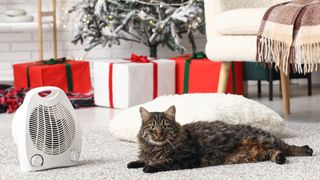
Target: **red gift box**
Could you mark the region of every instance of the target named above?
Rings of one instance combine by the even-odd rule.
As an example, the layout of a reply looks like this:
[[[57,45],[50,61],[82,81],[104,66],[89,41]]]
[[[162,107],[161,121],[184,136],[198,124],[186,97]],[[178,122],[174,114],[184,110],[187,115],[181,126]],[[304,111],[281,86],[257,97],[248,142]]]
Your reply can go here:
[[[86,93],[92,90],[91,84],[90,71],[89,63],[85,61],[79,61],[69,60],[64,62],[49,64],[44,64],[43,62],[21,63],[13,65],[14,75],[14,84],[15,88],[34,88],[42,86],[55,86],[60,88],[65,91],[69,91],[81,93]]]
[[[191,55],[186,55],[170,59],[176,62],[176,94],[191,93],[204,93],[217,92],[219,79],[220,70],[221,62],[215,62],[211,61],[205,57],[203,58],[196,58],[190,59]],[[233,93],[235,88],[235,94],[242,95],[244,91],[243,78],[243,62],[235,62],[233,63],[235,75],[234,74],[235,79],[234,83],[233,81],[232,69],[230,72],[228,84],[226,93]],[[188,60],[190,60],[189,63],[189,71],[188,68]],[[232,86],[235,82],[235,87]]]

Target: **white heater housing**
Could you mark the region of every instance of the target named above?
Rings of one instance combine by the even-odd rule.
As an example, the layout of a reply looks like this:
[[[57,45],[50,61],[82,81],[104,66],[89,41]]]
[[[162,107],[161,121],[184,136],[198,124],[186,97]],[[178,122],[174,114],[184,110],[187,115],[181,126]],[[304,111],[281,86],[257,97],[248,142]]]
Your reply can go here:
[[[12,135],[17,146],[20,165],[22,172],[35,171],[53,168],[71,166],[76,165],[79,159],[81,151],[82,141],[81,129],[76,117],[74,109],[71,104],[66,95],[62,90],[56,87],[40,87],[29,91],[26,96],[23,103],[17,111],[13,119],[12,128]]]

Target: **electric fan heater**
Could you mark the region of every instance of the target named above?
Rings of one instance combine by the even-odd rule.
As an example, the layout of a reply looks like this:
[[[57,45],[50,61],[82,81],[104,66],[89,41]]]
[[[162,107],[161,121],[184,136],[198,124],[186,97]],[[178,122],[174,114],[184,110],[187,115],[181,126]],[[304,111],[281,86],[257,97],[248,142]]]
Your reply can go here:
[[[20,165],[22,171],[35,171],[53,168],[71,166],[76,165],[80,157],[82,142],[81,130],[73,108],[65,93],[60,89],[56,87],[42,87],[33,89],[28,92],[23,103],[17,111],[13,119],[12,132],[14,140],[17,146]]]

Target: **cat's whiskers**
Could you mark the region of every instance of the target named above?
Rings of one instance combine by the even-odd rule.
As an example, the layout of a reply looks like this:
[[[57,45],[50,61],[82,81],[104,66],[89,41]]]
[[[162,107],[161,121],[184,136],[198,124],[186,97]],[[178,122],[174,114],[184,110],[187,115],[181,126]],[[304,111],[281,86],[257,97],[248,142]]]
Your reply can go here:
[[[170,146],[174,149],[176,149],[176,146],[168,139],[166,140]]]

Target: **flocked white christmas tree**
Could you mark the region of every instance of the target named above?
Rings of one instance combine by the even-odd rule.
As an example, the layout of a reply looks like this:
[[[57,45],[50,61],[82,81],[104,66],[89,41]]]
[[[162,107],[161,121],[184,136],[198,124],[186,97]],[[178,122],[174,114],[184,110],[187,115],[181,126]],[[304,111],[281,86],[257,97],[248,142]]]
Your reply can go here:
[[[86,52],[99,45],[110,47],[114,45],[120,45],[121,40],[131,41],[144,44],[150,48],[150,57],[157,57],[157,48],[160,44],[183,54],[186,50],[181,41],[181,35],[186,33],[194,51],[196,50],[194,39],[194,34],[199,32],[203,34],[205,33],[204,23],[203,0],[84,0],[74,5],[70,12],[76,12],[79,19],[78,29],[74,37],[73,43],[80,43],[84,45]]]

